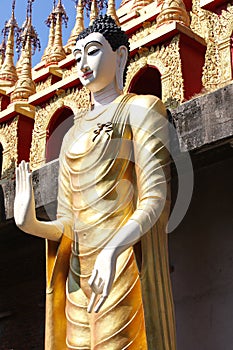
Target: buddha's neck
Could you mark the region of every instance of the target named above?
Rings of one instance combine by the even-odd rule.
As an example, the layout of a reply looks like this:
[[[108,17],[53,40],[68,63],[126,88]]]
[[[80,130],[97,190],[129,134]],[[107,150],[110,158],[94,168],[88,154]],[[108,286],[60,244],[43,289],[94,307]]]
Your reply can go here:
[[[111,84],[110,84],[100,91],[96,92],[93,93],[93,97],[94,101],[93,100],[94,108],[94,109],[103,106],[105,106],[115,100],[120,94],[117,90],[113,81]]]

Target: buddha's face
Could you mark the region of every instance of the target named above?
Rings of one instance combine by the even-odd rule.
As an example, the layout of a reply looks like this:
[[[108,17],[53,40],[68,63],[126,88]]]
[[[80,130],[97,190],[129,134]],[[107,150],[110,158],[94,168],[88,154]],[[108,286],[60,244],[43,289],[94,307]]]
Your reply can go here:
[[[113,51],[110,45],[101,33],[96,33],[94,32],[85,37],[85,38],[78,41],[77,42],[73,53],[76,59],[77,63],[78,76],[83,86],[87,86],[92,92],[96,92],[100,91],[106,87],[115,80],[117,63],[117,57],[118,53]]]

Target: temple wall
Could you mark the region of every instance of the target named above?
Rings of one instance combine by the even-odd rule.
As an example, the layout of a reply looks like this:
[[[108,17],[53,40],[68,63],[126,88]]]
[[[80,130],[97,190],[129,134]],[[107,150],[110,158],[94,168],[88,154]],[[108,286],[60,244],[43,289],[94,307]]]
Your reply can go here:
[[[233,179],[233,157],[195,171],[195,183],[193,195],[190,207],[182,222],[176,230],[169,235],[170,261],[173,268],[172,279],[176,316],[178,350],[228,350],[232,348],[233,290],[233,242],[232,238],[233,230],[232,211]]]
[[[45,245],[44,240],[25,234],[18,230],[13,223],[9,223],[5,227],[1,227],[0,244],[0,273],[1,277],[0,284],[0,350],[12,350],[31,349],[38,350],[43,349],[44,335],[44,317],[45,295],[45,255],[44,251]]]

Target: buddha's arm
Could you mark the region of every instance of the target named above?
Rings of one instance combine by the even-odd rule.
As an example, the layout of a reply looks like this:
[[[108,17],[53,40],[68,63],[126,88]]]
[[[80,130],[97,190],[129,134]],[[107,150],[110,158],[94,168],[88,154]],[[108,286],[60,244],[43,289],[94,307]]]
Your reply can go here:
[[[136,102],[131,109],[131,117],[130,122],[133,133],[133,143],[135,158],[135,166],[137,178],[138,201],[136,209],[125,226],[122,227],[105,248],[112,248],[118,256],[123,251],[135,243],[153,226],[159,218],[169,197],[169,190],[168,183],[170,179],[170,160],[169,153],[167,148],[169,144],[168,125],[166,110],[162,102],[155,97],[151,96],[138,96]]]
[[[139,96],[130,110],[130,123],[133,135],[133,145],[135,157],[135,168],[137,177],[138,197],[138,201],[136,209],[128,221],[116,234],[108,243],[98,256],[96,262],[92,277],[89,282],[94,291],[98,285],[103,286],[99,289],[102,296],[99,302],[95,308],[96,313],[104,302],[110,291],[115,274],[116,262],[118,256],[128,248],[136,243],[157,221],[164,207],[167,197],[167,183],[169,179],[169,154],[165,146],[168,146],[168,125],[165,108],[160,100],[152,96]],[[92,302],[90,305],[90,310],[94,303],[94,294]]]
[[[16,224],[20,229],[27,233],[40,237],[55,241],[59,241],[63,233],[70,232],[70,228],[72,224],[72,213],[70,209],[70,194],[69,187],[65,188],[68,184],[64,174],[62,159],[62,155],[63,151],[61,151],[59,177],[59,187],[59,195],[60,201],[58,200],[60,213],[57,217],[57,220],[51,221],[39,221],[36,217],[34,194],[32,183],[32,174],[30,173],[28,164],[24,161],[22,161],[16,170],[16,193],[14,205],[14,216]]]

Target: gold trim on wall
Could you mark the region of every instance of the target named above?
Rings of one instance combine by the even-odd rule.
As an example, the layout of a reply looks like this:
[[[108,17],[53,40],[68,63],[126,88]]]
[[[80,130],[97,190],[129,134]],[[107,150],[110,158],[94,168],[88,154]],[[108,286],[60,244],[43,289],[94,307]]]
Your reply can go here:
[[[220,15],[211,12],[201,8],[199,4],[199,0],[193,0],[193,6],[191,14],[191,24],[190,26],[193,31],[205,39],[207,43],[207,49],[205,59],[205,64],[203,68],[203,73],[202,80],[204,88],[209,92],[217,89],[231,83],[232,79],[231,45],[231,39],[233,28],[233,5],[229,4],[227,6],[227,10],[222,10]]]
[[[10,124],[4,124],[0,125],[0,144],[1,142],[3,148],[2,159],[2,167],[1,180],[7,179],[6,180],[13,178],[15,173],[15,167],[17,166],[18,156],[18,148],[17,150],[18,142],[18,125],[19,115],[12,120]]]

